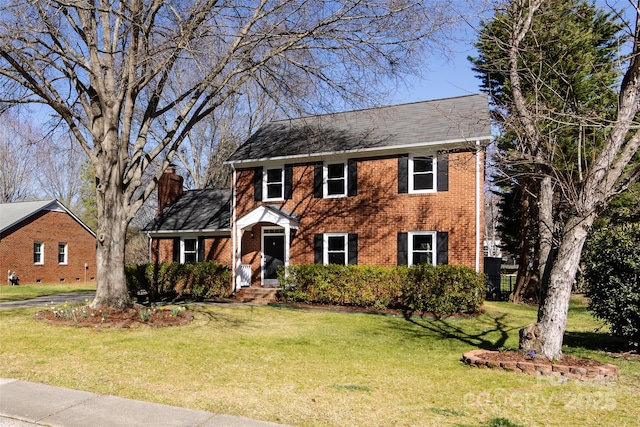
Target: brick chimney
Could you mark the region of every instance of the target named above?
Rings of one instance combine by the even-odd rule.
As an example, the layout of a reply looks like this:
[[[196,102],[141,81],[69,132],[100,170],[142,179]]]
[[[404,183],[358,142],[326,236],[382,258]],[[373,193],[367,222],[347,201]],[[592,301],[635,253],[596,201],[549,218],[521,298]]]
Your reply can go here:
[[[171,163],[159,180],[158,185],[158,206],[157,213],[160,213],[166,205],[173,203],[183,194],[183,177],[177,174],[176,166]]]

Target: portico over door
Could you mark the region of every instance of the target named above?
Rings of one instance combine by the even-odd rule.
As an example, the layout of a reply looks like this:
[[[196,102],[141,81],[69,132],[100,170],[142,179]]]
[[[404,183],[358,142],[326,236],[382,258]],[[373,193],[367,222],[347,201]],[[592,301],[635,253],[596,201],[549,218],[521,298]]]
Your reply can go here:
[[[261,286],[278,286],[276,271],[280,265],[287,267],[289,263],[289,254],[292,231],[298,228],[298,218],[274,206],[263,205],[240,217],[233,225],[234,251],[234,290],[239,290],[243,283],[241,275],[243,250],[242,245],[242,237],[245,232],[251,230],[253,226],[260,223],[265,224],[261,229],[260,244],[260,276]]]

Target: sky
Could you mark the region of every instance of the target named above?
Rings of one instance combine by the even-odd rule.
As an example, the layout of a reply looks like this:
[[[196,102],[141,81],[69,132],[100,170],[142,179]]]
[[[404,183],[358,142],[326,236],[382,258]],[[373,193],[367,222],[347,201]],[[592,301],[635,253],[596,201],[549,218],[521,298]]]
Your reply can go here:
[[[425,58],[425,63],[428,68],[424,70],[422,78],[410,80],[407,87],[398,87],[398,91],[389,102],[390,104],[422,101],[480,93],[480,81],[471,69],[471,64],[466,57],[478,55],[473,45],[477,35],[474,30],[462,23],[454,32],[456,37],[462,40],[450,44],[449,48],[454,52],[449,60],[437,56]],[[606,9],[622,10],[629,14],[634,12],[627,0],[596,0],[597,6]],[[491,19],[492,11],[484,11],[484,19]],[[478,19],[472,19],[474,25],[478,25]],[[633,14],[626,17],[632,22],[631,18]]]
[[[493,14],[492,10],[479,11],[470,9],[460,11],[465,18],[451,29],[449,36],[445,36],[441,40],[449,54],[439,54],[436,47],[434,52],[423,58],[424,69],[420,78],[409,78],[404,85],[398,87],[397,92],[391,99],[389,103],[407,103],[453,97],[480,93],[479,86],[481,82],[475,75],[467,58],[469,56],[476,56],[477,52],[473,45],[478,36],[477,30],[481,19],[490,19]]]
[[[422,78],[411,79],[406,86],[398,88],[398,92],[393,98],[394,103],[405,103],[452,97],[480,93],[479,86],[481,82],[475,75],[471,68],[471,63],[467,60],[467,56],[475,55],[475,51],[470,44],[458,44],[454,56],[448,60],[441,58],[433,58],[430,62],[429,68],[423,72]]]

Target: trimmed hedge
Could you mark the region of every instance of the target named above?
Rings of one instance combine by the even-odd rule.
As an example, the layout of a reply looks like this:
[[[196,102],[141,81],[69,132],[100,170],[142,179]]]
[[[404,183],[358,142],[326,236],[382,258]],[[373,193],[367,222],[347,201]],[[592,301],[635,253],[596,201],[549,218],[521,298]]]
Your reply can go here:
[[[280,300],[286,302],[302,302],[312,304],[345,305],[381,309],[400,309],[417,312],[431,312],[440,314],[469,313],[476,312],[482,303],[486,292],[486,280],[484,275],[478,274],[468,267],[443,265],[435,266],[421,265],[408,268],[401,266],[395,267],[324,265],[291,265],[286,272],[281,268],[278,274],[281,285]]]
[[[174,262],[170,263],[131,265],[126,267],[127,286],[130,294],[133,298],[141,291],[146,291],[151,300],[158,300],[164,298],[173,298],[188,297],[196,299],[209,298],[225,298],[231,296],[231,270],[227,267],[212,261],[183,264]]]
[[[281,284],[280,300],[287,302],[298,302],[335,305],[344,305],[379,308],[397,307],[400,300],[402,285],[406,278],[406,268],[389,268],[373,266],[338,265],[332,264],[328,265],[314,264],[289,266],[287,275],[282,267],[278,272],[278,277]]]
[[[407,310],[418,312],[431,312],[440,314],[471,313],[477,312],[484,300],[486,294],[487,284],[486,276],[477,273],[472,269],[464,266],[446,265],[431,266],[423,264],[409,268],[408,279],[403,289],[403,302]]]

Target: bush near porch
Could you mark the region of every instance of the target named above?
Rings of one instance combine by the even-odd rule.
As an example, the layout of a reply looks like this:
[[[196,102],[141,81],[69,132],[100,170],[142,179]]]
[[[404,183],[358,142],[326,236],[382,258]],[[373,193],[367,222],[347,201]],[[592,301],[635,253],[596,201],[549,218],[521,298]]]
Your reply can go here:
[[[409,267],[348,266],[315,264],[289,266],[287,270],[279,269],[279,279],[282,287],[279,299],[285,302],[300,302],[312,304],[344,305],[380,309],[400,309],[415,312],[428,312],[446,315],[457,313],[472,313],[477,311],[483,302],[486,291],[486,277],[467,267],[447,265],[421,265]]]
[[[212,261],[204,261],[206,262],[181,264],[176,262],[170,263],[152,263],[126,266],[127,289],[132,297],[136,297],[140,291],[146,291],[151,300],[156,300],[164,298],[180,298],[184,297],[196,299],[209,298],[225,298],[231,296],[231,270],[227,267]]]

